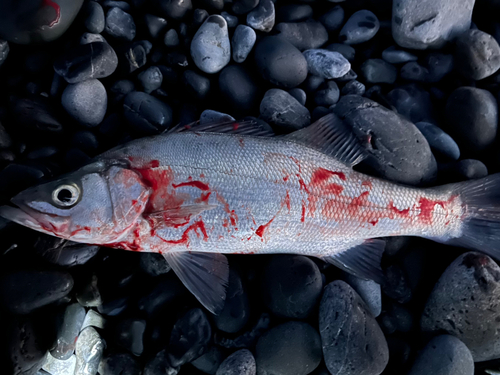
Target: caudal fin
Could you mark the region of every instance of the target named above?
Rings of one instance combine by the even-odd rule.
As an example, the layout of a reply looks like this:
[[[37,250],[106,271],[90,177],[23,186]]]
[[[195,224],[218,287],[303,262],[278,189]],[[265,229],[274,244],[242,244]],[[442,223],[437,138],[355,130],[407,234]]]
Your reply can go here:
[[[446,243],[481,251],[500,260],[500,173],[498,173],[481,179],[454,184],[454,189],[459,195],[463,203],[466,212],[461,236],[447,241]]]

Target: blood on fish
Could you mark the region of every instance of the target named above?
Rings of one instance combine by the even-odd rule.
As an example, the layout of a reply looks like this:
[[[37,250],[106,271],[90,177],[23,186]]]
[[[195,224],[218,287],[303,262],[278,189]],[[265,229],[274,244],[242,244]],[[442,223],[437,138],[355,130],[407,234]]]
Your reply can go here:
[[[209,190],[209,186],[207,184],[200,181],[188,181],[190,182],[186,182],[177,184],[173,184],[171,185],[175,188],[177,188],[185,186],[189,186],[197,188],[204,191],[208,191]]]
[[[273,221],[275,218],[274,216],[268,223],[260,226],[258,228],[255,232],[258,236],[262,238],[266,230]]]
[[[178,245],[184,245],[189,246],[189,232],[192,231],[196,234],[198,238],[200,237],[200,233],[197,231],[199,230],[203,236],[203,240],[206,241],[208,240],[208,235],[205,228],[203,221],[199,220],[190,225],[187,229],[186,227],[186,229],[179,240],[166,240],[160,237],[159,238],[163,241],[169,244]]]
[[[200,175],[200,178],[205,178],[205,176],[202,172]]]
[[[374,219],[376,220],[371,220],[367,222],[374,226],[378,223],[379,219]]]
[[[221,196],[218,193],[217,196],[217,200],[223,205],[225,213],[229,214],[229,218],[232,226],[235,227],[238,221],[238,217],[235,212],[235,210],[231,210],[229,205],[225,199]]]
[[[200,197],[195,200],[195,203],[207,203],[212,192],[203,192]]]
[[[346,175],[342,172],[336,172],[332,171],[322,168],[318,168],[313,174],[311,178],[310,184],[313,185],[317,185],[321,184],[325,182],[333,176],[338,176],[341,180],[345,181],[346,179]]]
[[[289,212],[290,212],[291,208],[290,198],[289,191],[287,191],[285,198],[284,203],[287,207]]]
[[[80,228],[79,228],[75,230],[72,232],[71,232],[70,236],[73,236],[80,232],[85,231],[90,233],[91,232],[91,228],[87,226],[84,227]]]
[[[361,195],[357,197],[352,199],[352,200],[347,207],[349,214],[354,215],[357,213],[362,206],[366,206],[368,201],[369,192],[365,190]]]
[[[239,127],[240,124],[238,122],[234,122],[233,125],[233,130],[234,130],[236,131]]]
[[[284,178],[283,176],[283,181],[286,182],[288,181],[289,177],[290,176],[285,176]]]
[[[50,22],[48,26],[52,28],[55,24],[59,22],[61,14],[60,6],[58,4],[51,0],[42,0],[42,6],[48,6],[52,7],[55,11],[56,13],[56,17]]]
[[[344,187],[338,184],[332,183],[324,187],[324,192],[328,194],[340,195],[344,189]]]
[[[401,210],[394,206],[393,202],[391,200],[390,202],[388,208],[395,213],[404,217],[408,217],[409,216],[410,208],[404,209]]]
[[[372,189],[372,182],[370,180],[367,180],[363,181],[361,185],[370,188],[368,189]]]
[[[245,146],[244,140],[243,138],[239,138],[239,143],[241,148],[244,148]]]
[[[431,225],[432,223],[432,217],[434,208],[436,205],[440,205],[444,210],[444,206],[445,202],[441,201],[434,201],[423,197],[419,199],[419,204],[418,208],[420,209],[420,214],[418,215],[419,219],[425,223],[426,224]]]
[[[304,201],[302,204],[301,222],[304,222],[305,220],[305,215],[306,209]]]

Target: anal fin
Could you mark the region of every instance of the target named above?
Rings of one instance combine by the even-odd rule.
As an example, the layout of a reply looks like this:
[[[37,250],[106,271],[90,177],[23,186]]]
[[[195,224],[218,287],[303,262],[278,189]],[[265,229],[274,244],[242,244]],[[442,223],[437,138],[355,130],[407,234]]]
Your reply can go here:
[[[367,239],[362,243],[354,246],[344,251],[328,256],[323,257],[322,259],[358,277],[365,279],[371,279],[380,284],[382,284],[384,280],[384,275],[380,265],[385,246],[385,241],[378,239]]]
[[[224,306],[229,275],[229,266],[225,255],[217,253],[191,252],[171,252],[167,251],[162,254],[173,270],[186,287],[198,300],[206,309],[216,315],[220,313]]]

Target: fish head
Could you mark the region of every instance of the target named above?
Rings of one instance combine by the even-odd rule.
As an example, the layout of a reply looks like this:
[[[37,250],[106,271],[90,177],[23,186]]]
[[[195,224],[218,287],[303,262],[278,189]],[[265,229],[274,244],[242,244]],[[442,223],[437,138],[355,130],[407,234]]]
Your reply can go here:
[[[97,162],[84,167],[77,171],[53,181],[29,188],[16,195],[11,201],[16,207],[6,206],[0,207],[0,216],[37,231],[78,242],[97,244],[104,244],[117,241],[132,228],[145,209],[149,196],[149,188],[143,184],[139,175],[125,166],[117,165],[110,165],[104,162]]]

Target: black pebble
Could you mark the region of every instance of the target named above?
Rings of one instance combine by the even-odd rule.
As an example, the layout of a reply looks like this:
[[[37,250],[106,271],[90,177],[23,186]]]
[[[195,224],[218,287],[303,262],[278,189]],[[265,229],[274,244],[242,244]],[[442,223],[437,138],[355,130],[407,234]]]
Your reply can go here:
[[[197,72],[192,70],[186,70],[183,74],[183,79],[186,91],[188,97],[197,99],[202,100],[206,98],[210,92],[210,87],[211,87],[209,78],[208,78]]]
[[[231,108],[236,111],[247,112],[256,107],[258,103],[258,97],[259,91],[254,79],[250,75],[244,68],[238,65],[231,65],[224,68],[219,75],[219,86],[223,98]]]
[[[137,131],[143,134],[156,134],[166,129],[171,125],[172,119],[172,110],[169,105],[145,93],[135,91],[130,93],[125,97],[123,106],[125,117],[130,125]]]

